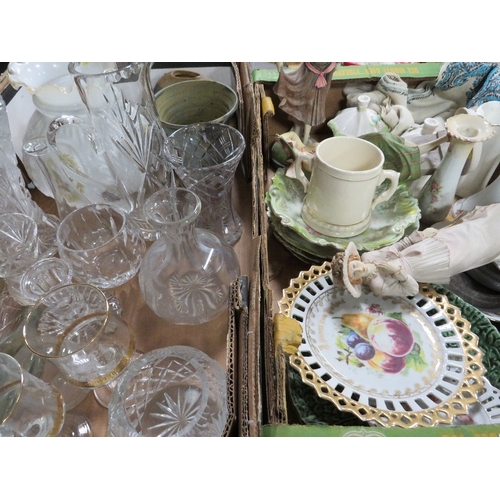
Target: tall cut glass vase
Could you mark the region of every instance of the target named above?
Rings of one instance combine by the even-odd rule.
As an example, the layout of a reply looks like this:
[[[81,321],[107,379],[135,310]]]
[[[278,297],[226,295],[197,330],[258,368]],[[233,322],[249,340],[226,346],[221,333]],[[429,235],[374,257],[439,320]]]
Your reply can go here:
[[[245,141],[243,136],[236,128],[220,123],[200,123],[182,127],[171,134],[166,143],[165,150],[167,159],[178,176],[184,187],[193,191],[200,197],[202,204],[202,211],[197,221],[197,226],[213,232],[222,237],[228,244],[233,245],[239,240],[242,234],[243,227],[241,219],[233,205],[232,198],[232,189],[236,171],[245,149]]]

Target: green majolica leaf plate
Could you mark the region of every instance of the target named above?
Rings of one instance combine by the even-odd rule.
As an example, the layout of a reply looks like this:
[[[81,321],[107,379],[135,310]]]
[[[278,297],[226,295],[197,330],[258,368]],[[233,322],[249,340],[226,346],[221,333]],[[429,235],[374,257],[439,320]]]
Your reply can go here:
[[[344,251],[351,240],[359,251],[366,251],[375,250],[398,241],[404,236],[417,229],[420,218],[420,212],[417,199],[413,197],[405,184],[399,185],[395,193],[389,200],[378,205],[373,212],[369,228],[361,234],[350,238],[337,238],[321,234],[309,227],[303,220],[300,214],[304,195],[302,184],[298,180],[290,178],[285,175],[285,169],[279,168],[276,172],[266,196],[267,206],[279,220],[282,225],[292,230],[305,241],[311,243],[315,246],[331,247],[337,251]],[[306,246],[307,251],[311,250],[311,246]]]

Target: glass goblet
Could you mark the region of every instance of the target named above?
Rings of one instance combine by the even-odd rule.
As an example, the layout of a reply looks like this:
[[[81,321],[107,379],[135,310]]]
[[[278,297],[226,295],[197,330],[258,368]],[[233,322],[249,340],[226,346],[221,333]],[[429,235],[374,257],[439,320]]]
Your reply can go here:
[[[92,388],[99,387],[110,382],[126,368],[135,352],[135,335],[124,319],[111,308],[104,292],[91,284],[70,284],[56,288],[38,300],[32,307],[23,324],[23,334],[26,344],[32,352],[41,357],[49,360],[60,369],[67,381],[76,386]]]
[[[18,362],[12,356],[0,352],[0,436],[19,437],[56,436],[62,428],[65,415],[65,406],[61,394],[52,386],[23,370]]]
[[[57,232],[57,243],[60,257],[72,267],[74,276],[80,281],[105,289],[117,287],[131,280],[138,271],[146,248],[145,242],[139,230],[133,223],[128,221],[126,214],[109,205],[103,204],[87,205],[70,213],[60,223]]]

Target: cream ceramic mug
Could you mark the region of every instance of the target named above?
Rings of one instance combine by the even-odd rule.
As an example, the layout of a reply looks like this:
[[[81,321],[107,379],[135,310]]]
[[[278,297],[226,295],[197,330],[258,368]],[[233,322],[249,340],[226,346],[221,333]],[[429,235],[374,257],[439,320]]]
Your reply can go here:
[[[383,170],[384,155],[381,149],[368,141],[356,137],[336,136],[324,140],[319,143],[312,158],[312,165],[306,165],[306,169],[311,171],[310,181],[306,177],[302,169],[303,163],[311,161],[305,157],[296,162],[295,167],[296,178],[303,184],[306,193],[301,211],[302,218],[312,229],[329,236],[345,238],[361,234],[369,226],[373,209],[380,203],[389,199],[394,193],[398,185],[399,173],[388,169]],[[387,178],[390,182],[390,187],[375,198],[376,189]]]

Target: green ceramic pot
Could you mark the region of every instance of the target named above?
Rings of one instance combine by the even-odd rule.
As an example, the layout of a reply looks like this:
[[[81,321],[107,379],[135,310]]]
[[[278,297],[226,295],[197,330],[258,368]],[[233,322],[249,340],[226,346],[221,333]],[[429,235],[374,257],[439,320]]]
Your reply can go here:
[[[238,103],[238,98],[236,92],[225,84],[208,80],[186,80],[168,86],[159,91],[155,96],[156,107],[163,127],[169,135],[182,126],[203,122],[211,122],[226,123],[236,110]]]

